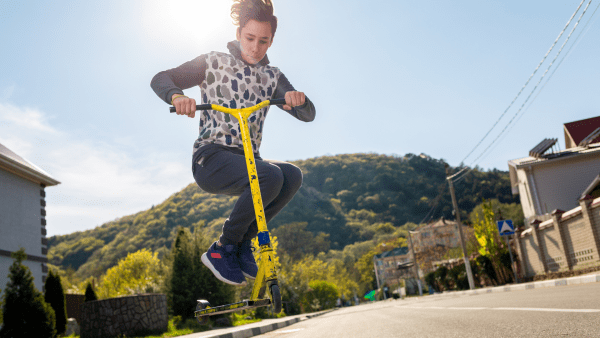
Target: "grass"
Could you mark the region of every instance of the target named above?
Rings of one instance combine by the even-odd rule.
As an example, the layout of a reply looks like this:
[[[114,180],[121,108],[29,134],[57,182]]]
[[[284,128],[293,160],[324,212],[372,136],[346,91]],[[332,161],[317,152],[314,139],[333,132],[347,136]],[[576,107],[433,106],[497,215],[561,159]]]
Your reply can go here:
[[[239,326],[252,323],[259,322],[263,319],[258,318],[255,318],[253,313],[250,315],[241,313],[239,314],[234,312],[233,314],[232,312],[232,320],[233,326]],[[252,319],[247,319],[245,318],[249,317]]]

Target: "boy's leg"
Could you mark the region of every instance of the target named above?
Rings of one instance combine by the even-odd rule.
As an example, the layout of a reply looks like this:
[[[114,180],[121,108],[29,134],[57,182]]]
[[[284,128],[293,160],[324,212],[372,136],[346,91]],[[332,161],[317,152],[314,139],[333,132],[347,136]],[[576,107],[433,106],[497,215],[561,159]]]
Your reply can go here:
[[[223,233],[220,238],[220,242],[224,245],[240,243],[253,221],[255,226],[255,214],[246,166],[245,156],[224,150],[211,155],[202,165],[194,163],[194,176],[197,183],[202,189],[210,193],[232,195],[240,195],[229,217],[223,225]],[[257,159],[256,164],[263,205],[268,206],[280,193],[284,184],[284,174],[278,165]],[[268,221],[270,213],[266,215]]]
[[[268,222],[284,208],[291,200],[302,184],[302,174],[299,168],[289,163],[277,161],[265,160],[268,162],[275,165],[281,169],[283,176],[283,184],[279,194],[268,205],[264,205],[265,211],[266,222]],[[258,229],[256,219],[250,225],[239,246],[239,250],[238,254],[240,265],[242,272],[245,277],[254,279],[258,271],[258,267],[255,261],[252,249],[251,240],[257,235]]]
[[[272,160],[264,160],[264,161],[276,166],[280,169],[283,175],[283,184],[278,195],[267,205],[264,204],[266,221],[267,223],[281,211],[293,198],[301,186],[302,184],[302,172],[298,167],[290,163]],[[252,240],[257,234],[258,230],[256,220],[253,220],[243,237],[242,241]]]

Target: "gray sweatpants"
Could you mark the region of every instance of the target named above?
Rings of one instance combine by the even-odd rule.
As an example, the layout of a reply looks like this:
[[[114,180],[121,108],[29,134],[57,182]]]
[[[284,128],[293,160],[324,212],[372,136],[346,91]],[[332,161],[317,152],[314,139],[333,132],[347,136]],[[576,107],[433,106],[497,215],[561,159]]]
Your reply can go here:
[[[209,151],[199,150],[201,156],[195,156],[192,169],[196,183],[203,190],[210,193],[234,196],[240,196],[235,205],[229,217],[224,223],[222,233],[219,240],[224,245],[237,244],[243,241],[252,239],[256,236],[258,231],[246,165],[246,160],[241,149],[209,146]],[[267,223],[283,209],[292,199],[301,186],[302,182],[302,171],[291,163],[271,160],[264,160],[258,156],[255,159],[265,215]]]

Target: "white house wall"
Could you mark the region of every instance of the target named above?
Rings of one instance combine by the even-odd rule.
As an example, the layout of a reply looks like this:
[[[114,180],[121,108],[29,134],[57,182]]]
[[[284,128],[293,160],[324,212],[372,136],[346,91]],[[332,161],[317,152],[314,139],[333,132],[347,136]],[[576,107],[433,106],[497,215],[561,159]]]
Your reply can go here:
[[[46,257],[42,250],[42,237],[41,214],[43,207],[40,203],[42,199],[40,195],[41,188],[39,184],[27,180],[0,169],[0,250],[12,252],[19,250],[22,246],[25,250],[26,254],[40,258]],[[42,278],[43,274],[41,262],[31,261],[26,261],[25,264],[30,267],[35,278],[36,287],[41,291],[43,283]],[[14,261],[10,257],[0,256],[0,289],[5,289],[6,280],[2,280],[8,275],[8,267]]]
[[[520,168],[517,172],[520,201],[524,213],[524,217],[527,218],[534,216],[536,214],[534,204],[535,202],[531,194],[526,171]]]
[[[580,156],[574,159],[551,162],[543,165],[531,166],[531,179],[535,185],[540,202],[538,214],[551,213],[554,209],[568,210],[577,207],[579,198],[585,189],[600,172],[600,157],[596,156]]]

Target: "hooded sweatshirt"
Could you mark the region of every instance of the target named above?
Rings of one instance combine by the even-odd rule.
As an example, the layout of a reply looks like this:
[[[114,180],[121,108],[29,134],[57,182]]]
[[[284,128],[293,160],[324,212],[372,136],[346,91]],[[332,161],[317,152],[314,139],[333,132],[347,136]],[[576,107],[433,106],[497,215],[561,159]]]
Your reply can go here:
[[[214,104],[232,108],[243,108],[253,106],[265,100],[284,98],[286,92],[296,90],[278,68],[270,65],[267,55],[255,65],[243,61],[239,41],[233,41],[228,43],[229,54],[220,52],[211,52],[200,56],[175,68],[158,73],[151,81],[151,87],[160,98],[170,104],[171,98],[174,94],[183,94],[182,89],[187,89],[197,85],[201,87],[202,104]],[[194,159],[205,149],[214,146],[222,146],[243,150],[239,122],[232,115],[212,110],[200,111],[199,136],[194,143]],[[259,157],[259,149],[261,144],[264,121],[269,110],[268,106],[251,114],[248,119],[252,145],[254,153]],[[287,112],[299,120],[307,122],[314,120],[315,114],[315,108],[307,96],[304,104],[293,108]]]

